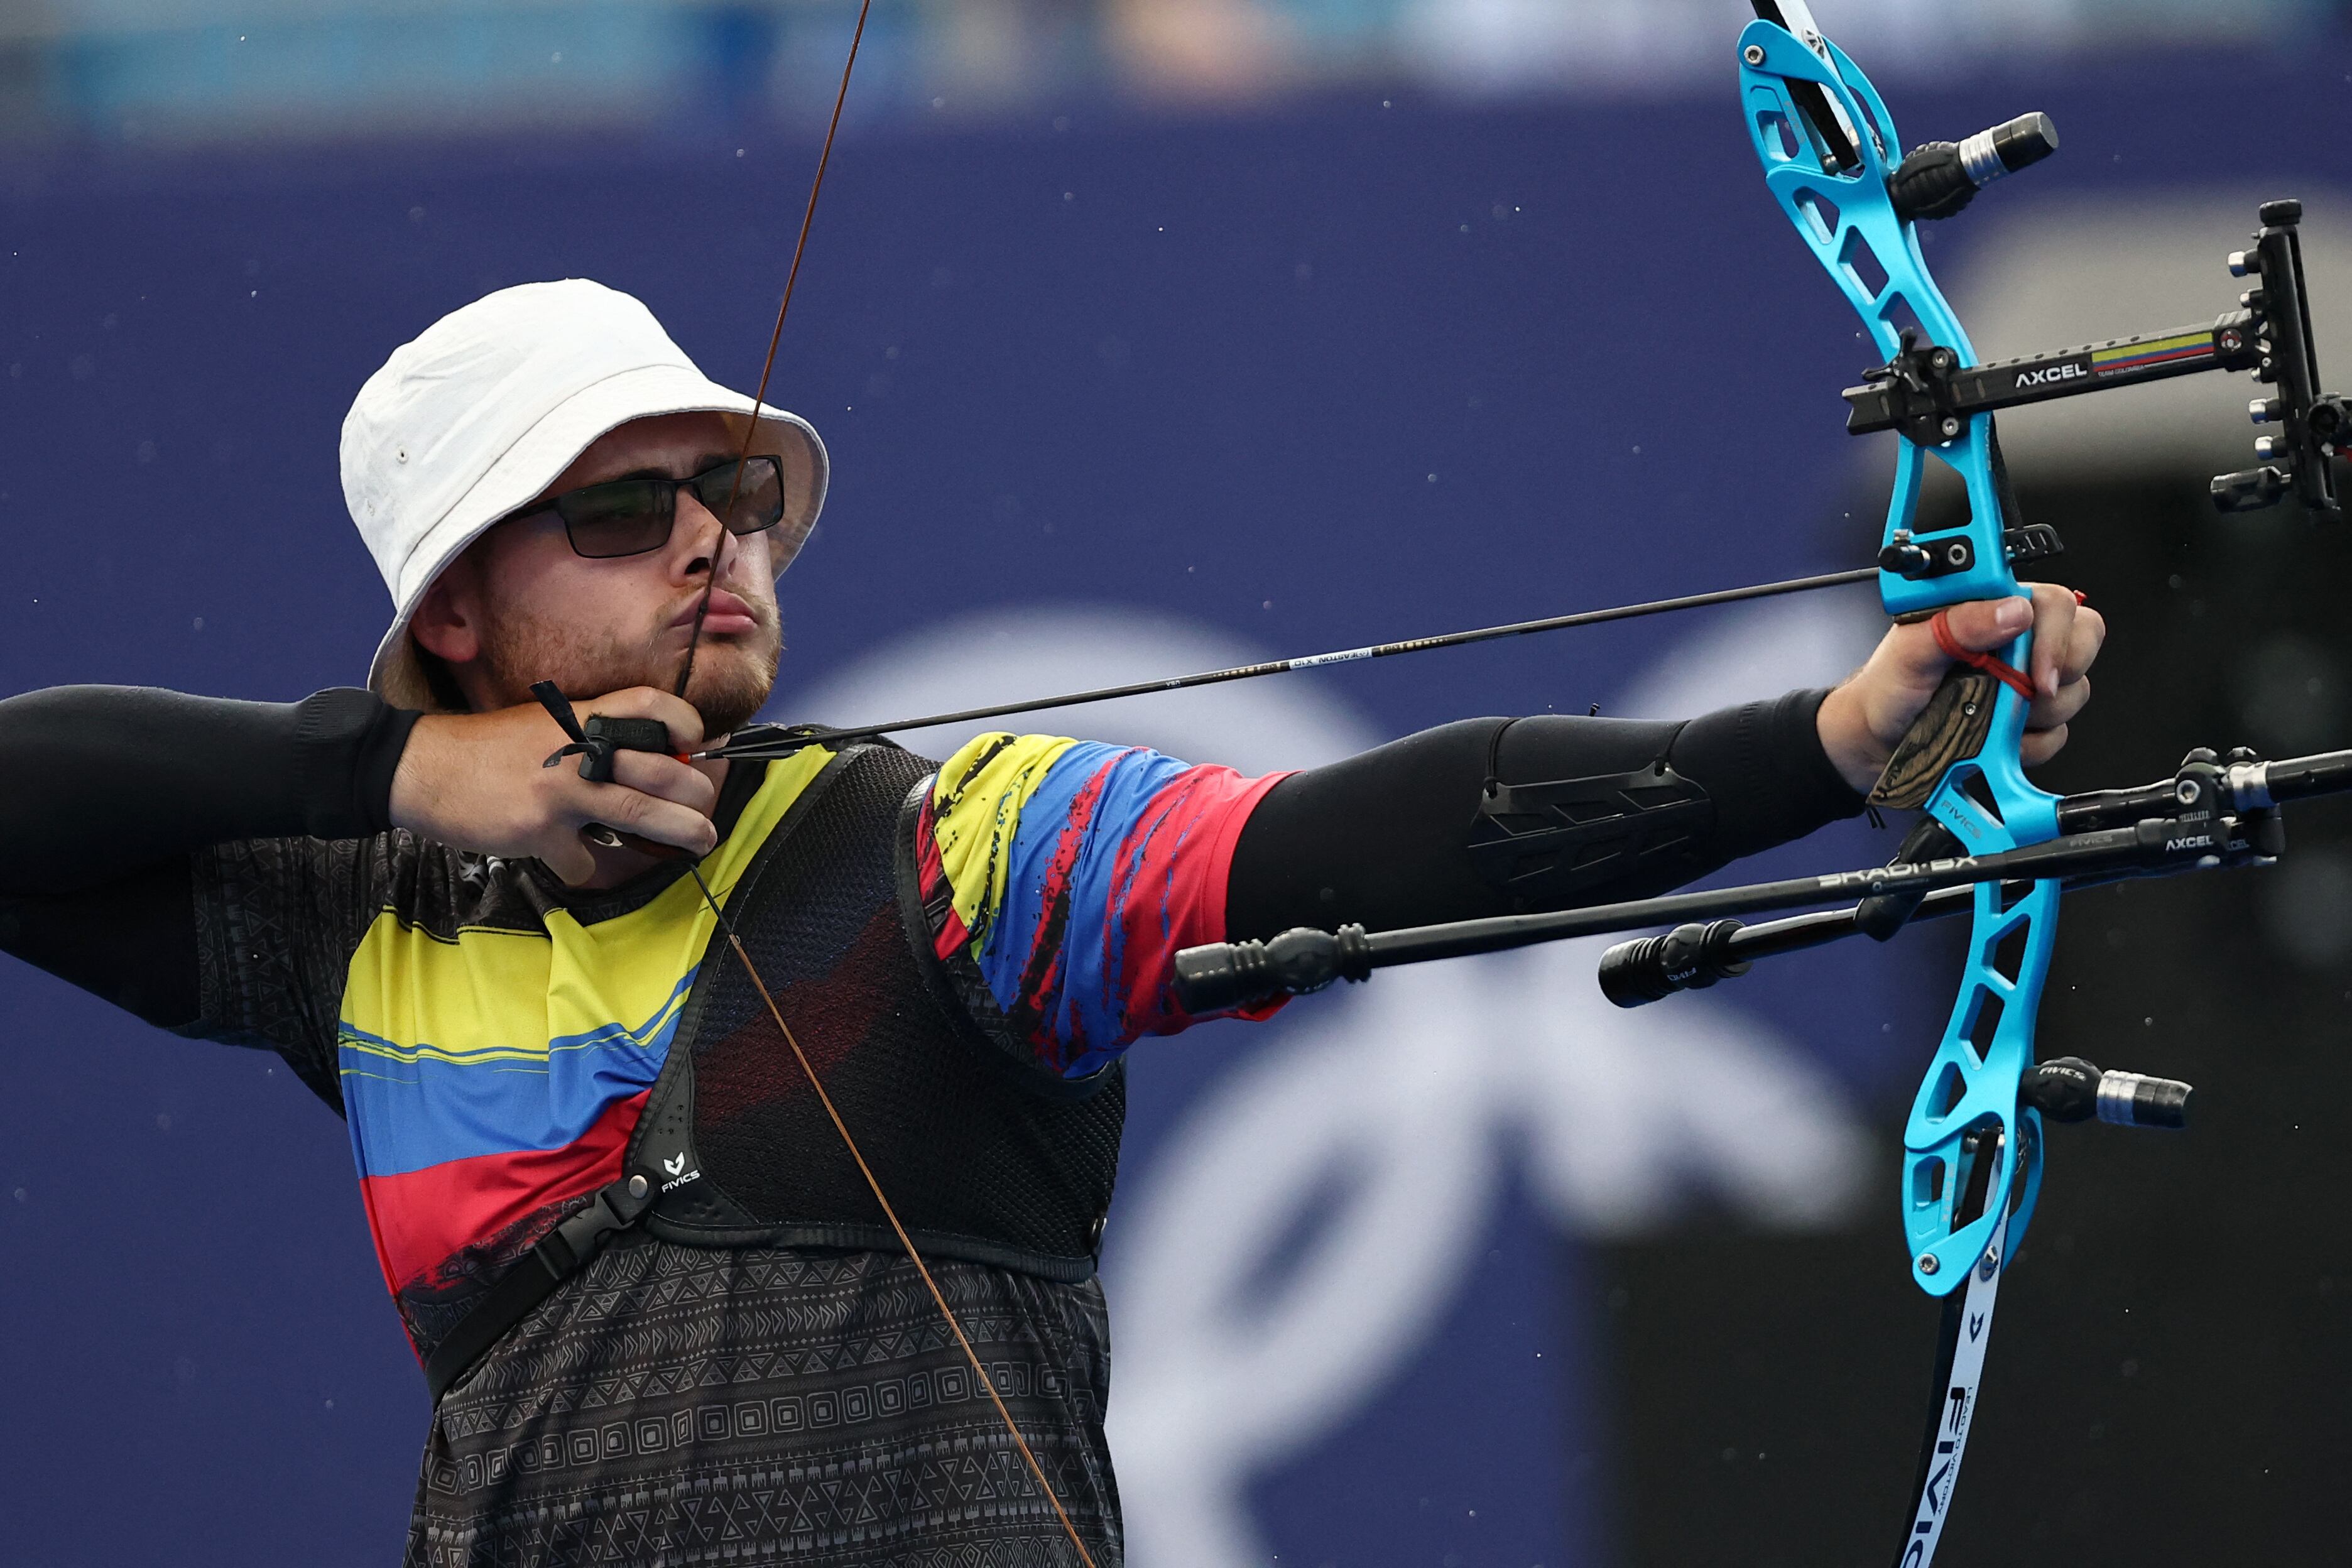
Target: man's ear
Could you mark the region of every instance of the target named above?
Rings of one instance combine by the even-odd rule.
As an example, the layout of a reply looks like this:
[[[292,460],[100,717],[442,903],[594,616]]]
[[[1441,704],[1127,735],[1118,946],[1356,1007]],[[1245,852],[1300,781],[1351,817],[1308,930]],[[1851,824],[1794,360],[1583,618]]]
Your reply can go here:
[[[478,575],[470,550],[448,564],[427,588],[411,619],[410,633],[420,647],[451,667],[469,664],[480,655],[482,644]]]

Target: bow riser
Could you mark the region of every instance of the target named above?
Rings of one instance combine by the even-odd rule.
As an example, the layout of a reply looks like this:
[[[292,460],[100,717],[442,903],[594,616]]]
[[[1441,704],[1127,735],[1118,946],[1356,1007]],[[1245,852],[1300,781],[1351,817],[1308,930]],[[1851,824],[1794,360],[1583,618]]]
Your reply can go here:
[[[2041,1172],[2038,1116],[2020,1102],[2021,1077],[2033,1064],[2034,1023],[2055,931],[2058,885],[2044,880],[2012,902],[1996,886],[1979,889],[1959,994],[1910,1112],[1901,1200],[1914,1280],[1932,1296],[1958,1290],[1990,1247],[2011,1202],[2007,1246],[2020,1242]],[[1804,38],[1769,20],[1751,22],[1739,37],[1743,104],[1769,189],[1887,360],[1927,343],[1949,352],[1959,369],[1979,363],[1973,346],[1927,269],[1914,230],[1889,196],[1889,150],[1901,147],[1891,114],[1859,67],[1796,13]],[[1940,445],[1899,438],[1884,545],[1923,549],[1931,567],[1915,575],[1881,571],[1882,603],[1892,616],[2020,594],[2005,545],[2010,527],[1990,413],[1949,420]],[[2028,701],[2009,688],[1987,682],[1973,702],[1992,701],[1991,718],[1974,755],[1946,769],[1924,805],[1973,855],[2042,842],[2056,836],[2055,797],[2027,782],[2019,759]],[[1930,458],[1954,472],[1967,491],[1967,519],[1954,527],[1922,533],[1914,524]],[[2014,668],[2030,668],[2031,633],[2014,638],[2000,655]],[[1972,1215],[1961,1207],[1971,1190],[1997,1194]],[[1824,127],[1807,101],[1830,108],[1839,123]],[[1980,1160],[1995,1162],[1986,1182],[1976,1181]]]
[[[1749,128],[1770,191],[1801,237],[1854,309],[1880,354],[1891,362],[1902,350],[1906,325],[1954,353],[1963,367],[1979,363],[1966,332],[1928,272],[1912,225],[1900,219],[1885,189],[1890,171],[1878,140],[1898,146],[1891,115],[1860,70],[1834,44],[1822,40],[1836,71],[1778,25],[1750,22],[1740,37],[1742,85]],[[1901,440],[1888,510],[1887,542],[1900,531],[1937,556],[1937,574],[1914,579],[1882,572],[1882,598],[1890,616],[2018,593],[2002,539],[2005,511],[1994,471],[1992,418],[1988,413],[1956,423],[1950,438],[1938,447]],[[1864,132],[1857,146],[1860,163],[1838,173],[1823,168],[1806,117],[1789,88],[1791,79],[1814,83]],[[1948,467],[1966,487],[1969,515],[1963,524],[1920,535],[1914,522],[1929,458]],[[1968,565],[1954,571],[1937,546],[1957,541],[1966,544]],[[2021,668],[2022,638],[2004,661]],[[1885,279],[1874,289],[1864,271]]]

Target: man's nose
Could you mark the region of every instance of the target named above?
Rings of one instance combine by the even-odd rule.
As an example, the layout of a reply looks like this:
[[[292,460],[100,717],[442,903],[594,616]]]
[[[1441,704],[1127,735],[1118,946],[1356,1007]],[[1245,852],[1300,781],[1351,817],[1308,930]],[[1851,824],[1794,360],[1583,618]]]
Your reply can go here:
[[[698,576],[707,569],[715,577],[721,574],[741,550],[740,542],[691,489],[681,487],[677,493],[671,541],[683,575]]]

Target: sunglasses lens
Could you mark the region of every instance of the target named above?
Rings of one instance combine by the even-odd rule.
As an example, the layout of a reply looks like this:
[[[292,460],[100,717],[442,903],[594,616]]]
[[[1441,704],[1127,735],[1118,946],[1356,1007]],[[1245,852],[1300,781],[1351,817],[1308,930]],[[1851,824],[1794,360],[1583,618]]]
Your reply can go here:
[[[774,526],[782,518],[784,507],[782,480],[779,462],[771,456],[760,456],[740,463],[730,463],[697,477],[694,482],[698,499],[716,514],[724,510],[725,527],[739,536],[758,532]]]
[[[587,558],[610,558],[641,553],[658,548],[668,538],[672,510],[672,490],[664,484],[635,480],[623,480],[580,489],[558,499],[556,506],[575,552]]]

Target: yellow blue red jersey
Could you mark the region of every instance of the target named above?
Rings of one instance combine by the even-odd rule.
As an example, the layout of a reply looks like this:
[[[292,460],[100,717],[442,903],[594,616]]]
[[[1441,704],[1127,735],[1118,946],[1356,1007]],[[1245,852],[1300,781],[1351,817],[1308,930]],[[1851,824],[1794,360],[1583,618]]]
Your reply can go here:
[[[280,840],[223,847],[216,880],[226,907],[299,931],[296,962],[333,985],[333,1083],[346,1118],[381,1266],[418,1340],[435,1338],[437,1304],[470,1295],[619,1171],[623,1152],[674,1040],[715,924],[690,879],[675,879],[653,892],[572,893],[537,865],[466,855],[396,832],[361,841]],[[912,851],[935,953],[984,985],[1013,1045],[1055,1074],[1078,1079],[1098,1072],[1140,1037],[1188,1025],[1169,984],[1177,950],[1223,937],[1227,869],[1248,812],[1281,775],[1254,778],[1134,747],[1001,732],[973,740],[941,764],[921,800]],[[814,748],[769,766],[740,803],[703,873],[722,903],[831,753]],[[230,966],[228,985],[279,985],[282,974]]]

